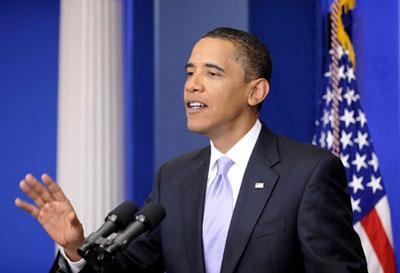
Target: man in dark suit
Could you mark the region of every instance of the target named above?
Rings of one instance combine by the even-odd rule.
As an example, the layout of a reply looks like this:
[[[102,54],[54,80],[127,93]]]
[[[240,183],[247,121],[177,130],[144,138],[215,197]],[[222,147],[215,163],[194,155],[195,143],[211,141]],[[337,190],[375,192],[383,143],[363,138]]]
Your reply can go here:
[[[268,51],[259,39],[247,32],[226,28],[219,28],[205,34],[194,47],[186,66],[187,77],[184,90],[188,129],[210,137],[210,146],[182,156],[164,164],[157,173],[150,200],[158,201],[166,208],[167,217],[156,230],[133,241],[126,250],[117,255],[111,272],[169,272],[173,273],[218,272],[226,273],[239,272],[319,272],[367,272],[365,259],[359,239],[352,227],[352,213],[344,169],[339,159],[328,153],[312,146],[298,143],[277,135],[272,132],[258,120],[259,107],[268,94],[272,65]],[[41,176],[47,187],[45,187],[29,174],[21,184],[21,188],[35,201],[36,207],[17,199],[16,204],[36,217],[50,235],[63,249],[52,270],[74,271],[93,272],[91,268],[82,261],[76,251],[83,242],[83,229],[71,205],[58,186],[47,175]]]

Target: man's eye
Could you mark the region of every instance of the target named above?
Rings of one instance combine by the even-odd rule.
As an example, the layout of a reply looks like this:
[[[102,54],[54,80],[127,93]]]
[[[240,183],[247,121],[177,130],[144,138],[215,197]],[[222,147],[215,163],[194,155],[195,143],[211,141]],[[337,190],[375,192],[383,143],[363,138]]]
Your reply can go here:
[[[188,76],[192,76],[193,74],[193,72],[191,71],[186,71],[186,75]]]
[[[219,76],[219,73],[214,72],[210,71],[209,70],[208,75],[215,77],[213,76]]]

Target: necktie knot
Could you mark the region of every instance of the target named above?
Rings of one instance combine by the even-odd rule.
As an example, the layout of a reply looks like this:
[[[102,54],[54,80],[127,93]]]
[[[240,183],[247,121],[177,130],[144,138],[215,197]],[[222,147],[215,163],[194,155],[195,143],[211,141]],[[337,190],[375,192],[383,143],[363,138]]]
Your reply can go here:
[[[232,166],[235,163],[229,158],[224,156],[224,157],[219,158],[217,162],[217,175],[221,175],[226,176],[229,170]]]

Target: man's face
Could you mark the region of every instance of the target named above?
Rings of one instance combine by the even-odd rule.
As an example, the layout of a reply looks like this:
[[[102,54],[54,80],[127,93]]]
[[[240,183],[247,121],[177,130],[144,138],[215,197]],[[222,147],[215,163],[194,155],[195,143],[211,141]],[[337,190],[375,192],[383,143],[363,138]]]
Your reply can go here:
[[[207,37],[200,40],[194,47],[186,66],[187,77],[184,88],[184,100],[186,109],[187,121],[187,126],[190,131],[197,132],[206,135],[211,138],[216,137],[223,136],[242,126],[249,123],[250,105],[247,103],[250,84],[245,82],[245,72],[241,65],[235,58],[237,56],[235,46],[230,42],[225,40]]]

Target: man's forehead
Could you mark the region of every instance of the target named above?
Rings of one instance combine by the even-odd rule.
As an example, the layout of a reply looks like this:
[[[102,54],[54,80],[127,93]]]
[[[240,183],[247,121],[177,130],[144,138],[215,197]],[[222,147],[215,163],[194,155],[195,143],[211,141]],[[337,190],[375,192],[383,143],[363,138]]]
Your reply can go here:
[[[236,51],[234,45],[230,42],[225,40],[207,37],[201,39],[195,44],[193,48],[190,56],[185,67],[191,67],[204,66],[210,67],[210,64],[215,65],[222,66],[228,61],[235,61]]]
[[[229,51],[229,53],[234,53],[235,49],[233,42],[223,39],[208,37],[206,37],[201,39],[193,46],[192,51],[192,55],[199,52],[202,53],[208,53],[210,54],[215,53],[219,53],[219,51],[221,51],[225,52]]]

